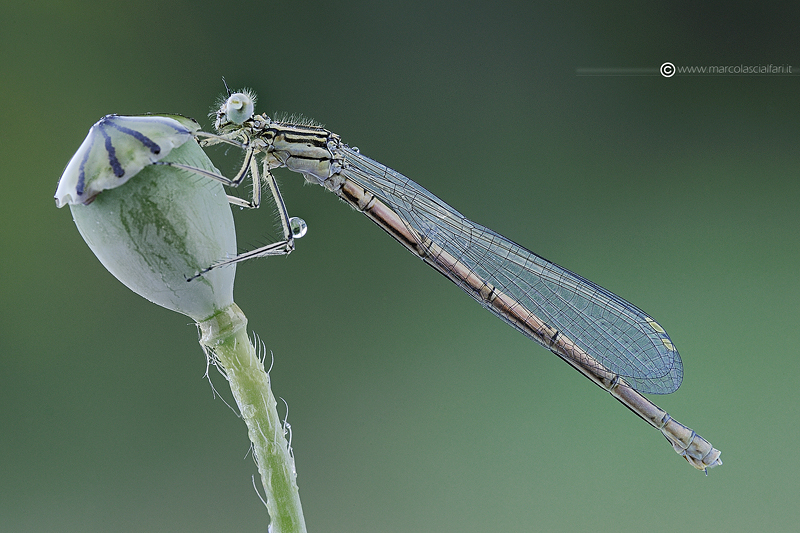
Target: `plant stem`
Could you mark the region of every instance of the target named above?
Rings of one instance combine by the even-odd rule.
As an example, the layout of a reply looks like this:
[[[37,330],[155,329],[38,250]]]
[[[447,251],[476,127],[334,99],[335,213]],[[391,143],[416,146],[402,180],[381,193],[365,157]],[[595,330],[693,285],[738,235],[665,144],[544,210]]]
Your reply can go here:
[[[297,485],[294,464],[276,408],[276,402],[270,387],[270,379],[246,332],[247,318],[235,303],[210,318],[198,323],[201,333],[200,343],[214,358],[225,374],[242,417],[247,425],[253,451],[267,498],[266,502],[271,521],[269,531],[273,533],[301,533],[306,531]]]

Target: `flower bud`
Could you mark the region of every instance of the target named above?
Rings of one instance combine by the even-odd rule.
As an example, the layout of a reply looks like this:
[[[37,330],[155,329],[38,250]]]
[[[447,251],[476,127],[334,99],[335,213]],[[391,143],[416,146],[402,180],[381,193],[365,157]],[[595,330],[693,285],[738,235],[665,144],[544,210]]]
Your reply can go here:
[[[234,255],[236,251],[234,222],[224,189],[219,182],[168,165],[148,164],[133,175],[126,175],[120,186],[109,188],[107,182],[88,205],[81,202],[70,203],[73,218],[83,238],[104,266],[126,286],[152,302],[200,321],[209,317],[233,303],[233,288],[235,265],[214,269],[188,283],[188,278],[219,260]],[[161,162],[173,162],[219,173],[196,142],[190,139],[176,147],[172,146],[167,156],[161,158]]]

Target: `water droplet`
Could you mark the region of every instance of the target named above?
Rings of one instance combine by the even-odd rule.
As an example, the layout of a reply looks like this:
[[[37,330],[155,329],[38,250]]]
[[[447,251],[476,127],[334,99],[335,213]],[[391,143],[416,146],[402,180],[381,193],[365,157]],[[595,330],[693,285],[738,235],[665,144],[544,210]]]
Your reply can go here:
[[[360,149],[357,147],[352,147],[351,149],[355,152],[360,154]]]
[[[302,219],[297,217],[291,217],[289,220],[289,224],[293,237],[298,239],[303,237],[307,232],[307,226],[306,222]]]

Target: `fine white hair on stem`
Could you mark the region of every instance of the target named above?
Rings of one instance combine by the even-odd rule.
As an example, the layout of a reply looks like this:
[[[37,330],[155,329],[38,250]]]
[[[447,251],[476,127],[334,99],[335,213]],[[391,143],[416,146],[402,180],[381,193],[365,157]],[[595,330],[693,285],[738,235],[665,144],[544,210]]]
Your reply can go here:
[[[284,398],[280,397],[286,407],[286,411],[282,425],[283,429],[284,437],[288,436],[287,441],[287,451],[292,460],[293,466],[294,470],[294,459],[292,447],[291,445],[292,441],[292,430],[291,426],[288,422],[288,410],[289,412],[288,404]]]
[[[286,429],[288,425],[290,427],[287,422],[288,416],[288,410],[289,412],[288,404],[284,398],[283,397],[279,397],[284,404],[286,409],[286,410],[283,422],[284,434],[286,434]]]
[[[238,418],[242,418],[241,413],[230,405],[225,399],[216,389],[211,378],[209,370],[211,366],[215,367],[218,372],[228,381],[228,377],[225,373],[213,349],[201,344],[202,349],[206,358],[206,369],[203,377],[207,380],[211,388],[212,392],[214,398],[219,398]]]
[[[212,348],[206,346],[201,343],[201,348],[206,358],[206,368],[205,373],[203,377],[209,380],[213,391],[217,394],[214,388],[213,384],[210,380],[209,368],[213,366],[220,372],[224,375],[227,381],[227,376],[221,371],[218,359]],[[199,323],[195,324],[198,331],[198,335],[201,336],[201,332]]]
[[[267,353],[268,351],[271,357],[271,362],[269,368],[265,371],[268,375],[272,369],[274,362],[274,354],[272,350],[268,350],[264,341],[253,331],[253,344],[257,349],[257,356],[263,366],[265,362]]]
[[[266,347],[264,342],[256,332],[252,330],[251,335],[251,342],[256,349],[257,357],[263,366],[265,360],[266,352]]]
[[[255,475],[251,476],[253,487],[255,491],[265,508],[267,508],[267,503],[263,497],[262,497],[260,492],[255,481]]]

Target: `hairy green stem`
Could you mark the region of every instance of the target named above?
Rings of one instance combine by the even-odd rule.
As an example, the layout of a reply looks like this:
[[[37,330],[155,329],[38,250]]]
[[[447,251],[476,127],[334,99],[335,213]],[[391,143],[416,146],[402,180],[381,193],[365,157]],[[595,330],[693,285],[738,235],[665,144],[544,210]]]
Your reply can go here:
[[[263,363],[249,339],[246,331],[247,319],[239,307],[234,303],[210,318],[198,323],[201,333],[200,343],[224,372],[229,382],[233,395],[248,429],[248,434],[253,446],[253,452],[267,497],[266,502],[271,519],[270,533],[298,533],[306,531],[296,480],[294,462],[284,435],[284,429],[277,412],[275,399],[271,391],[269,375],[265,372]]]

